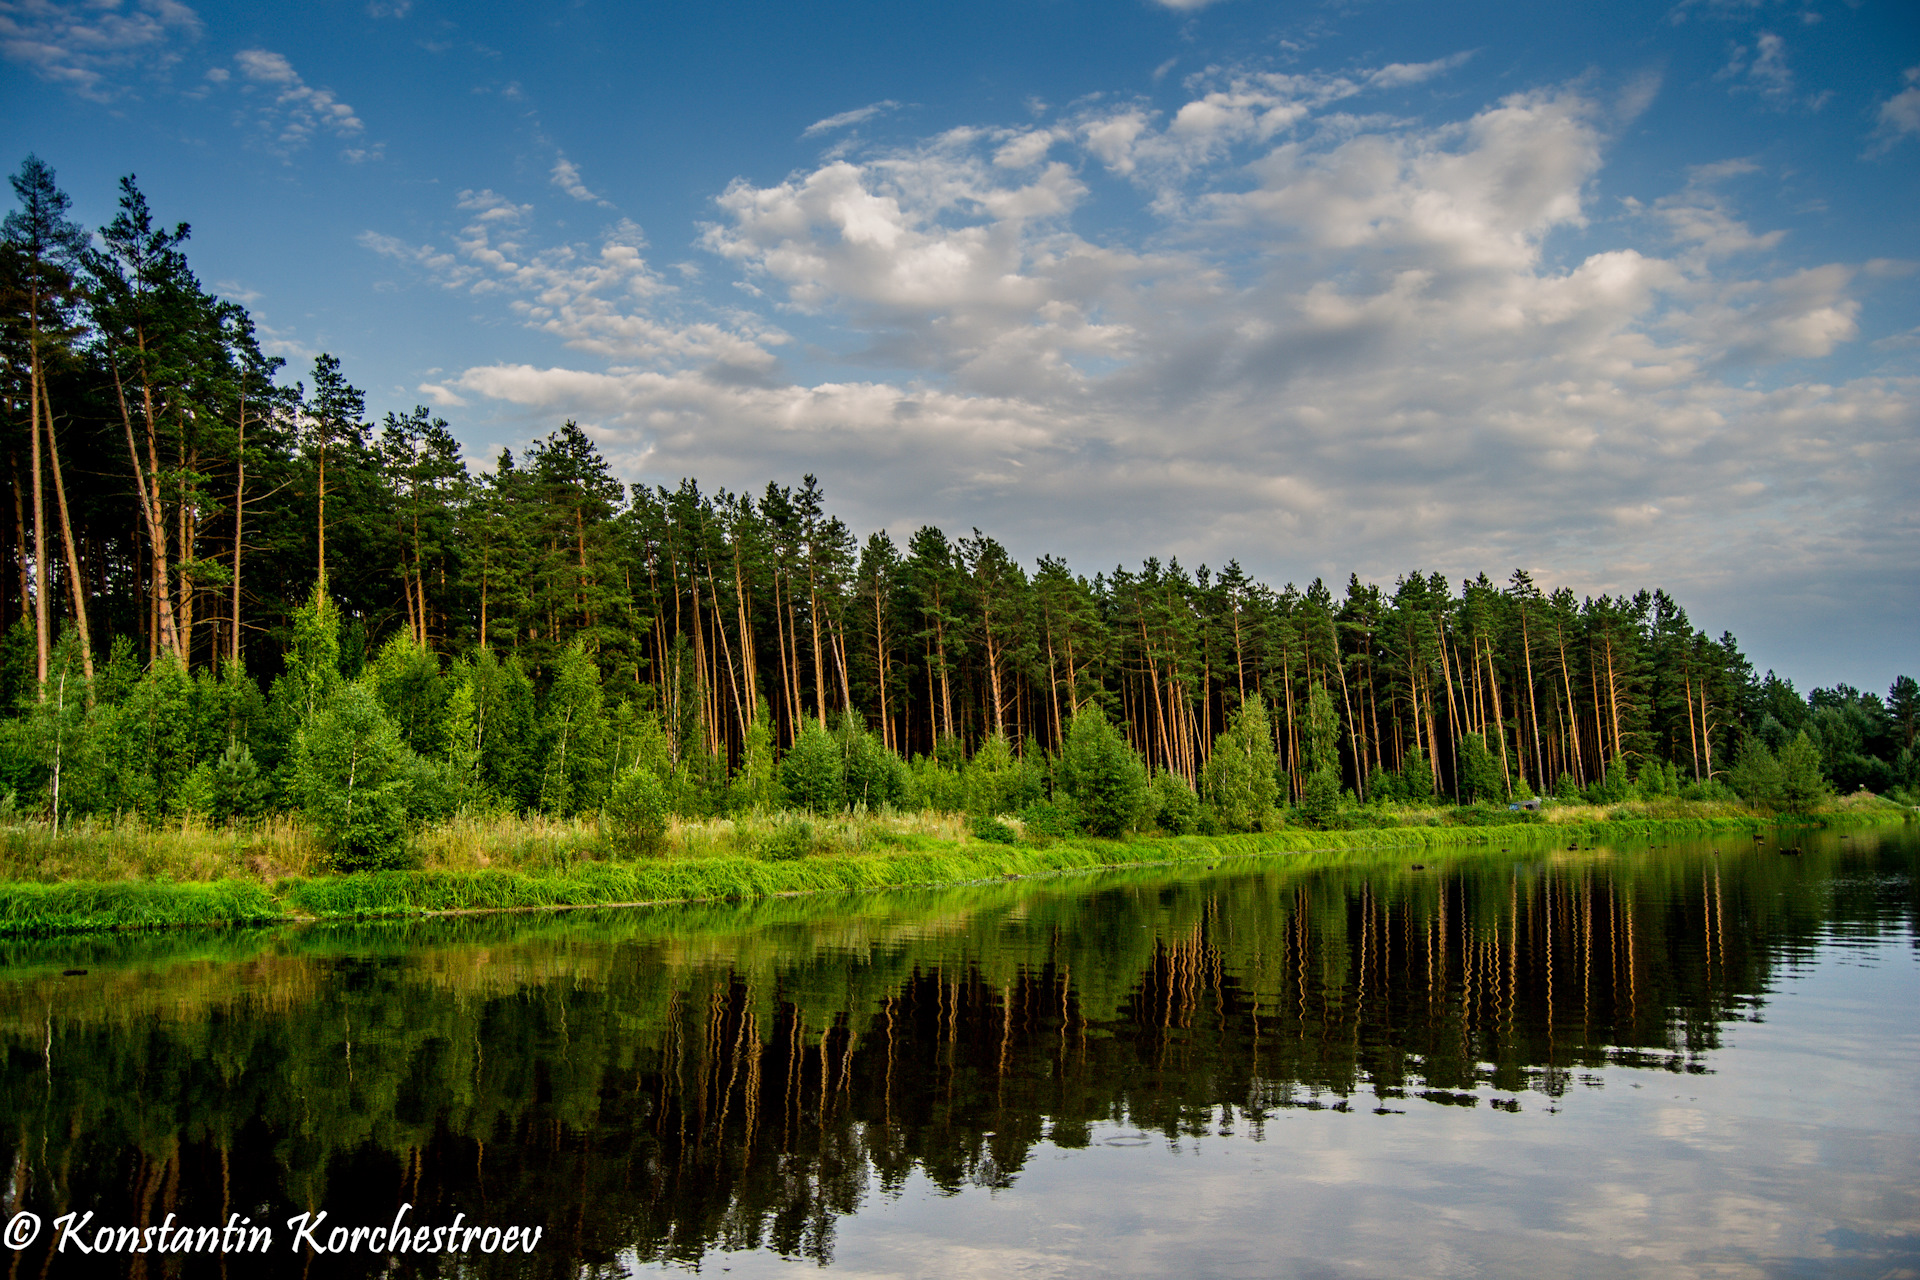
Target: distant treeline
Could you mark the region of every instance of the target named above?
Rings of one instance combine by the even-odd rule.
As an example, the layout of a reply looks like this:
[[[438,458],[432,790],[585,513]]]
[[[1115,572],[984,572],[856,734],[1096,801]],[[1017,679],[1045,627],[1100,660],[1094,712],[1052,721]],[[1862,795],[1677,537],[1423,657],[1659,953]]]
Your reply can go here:
[[[1216,572],[1157,560],[1088,577],[1047,556],[1028,569],[980,529],[955,539],[933,527],[861,540],[828,510],[816,479],[748,494],[623,486],[574,422],[477,475],[466,468],[450,425],[423,407],[373,423],[337,359],[320,355],[305,382],[282,386],[245,307],[204,290],[186,260],[187,224],[158,225],[133,178],[122,180],[118,216],[94,233],[71,223],[51,170],[31,156],[12,180],[19,206],[4,223],[5,566],[0,602],[0,700],[25,720],[142,703],[143,740],[122,711],[116,770],[204,772],[275,716],[281,756],[335,683],[379,685],[378,711],[411,748],[483,772],[491,746],[448,739],[483,722],[496,695],[512,750],[538,760],[492,791],[495,804],[563,812],[597,807],[619,766],[622,735],[653,724],[677,770],[738,772],[758,734],[783,754],[809,724],[854,723],[893,756],[959,764],[991,739],[1034,762],[1060,752],[1076,714],[1098,710],[1153,772],[1198,785],[1229,724],[1264,723],[1281,804],[1331,770],[1356,800],[1489,797],[1647,777],[1668,791],[1722,776],[1749,738],[1782,752],[1804,728],[1829,782],[1843,789],[1916,787],[1916,683],[1899,678],[1886,700],[1842,686],[1801,698],[1786,680],[1757,676],[1730,634],[1708,637],[1664,591],[1592,598],[1539,590],[1522,570],[1503,583],[1409,572],[1393,584],[1269,588],[1231,562]],[[16,732],[0,766],[23,808],[59,806],[61,729]],[[118,780],[86,805],[164,813],[183,802],[180,779]],[[306,658],[297,657],[296,614],[324,579],[331,606],[309,606]],[[202,690],[191,714],[155,684]],[[191,735],[172,765],[160,738]],[[585,733],[599,760],[575,773]]]

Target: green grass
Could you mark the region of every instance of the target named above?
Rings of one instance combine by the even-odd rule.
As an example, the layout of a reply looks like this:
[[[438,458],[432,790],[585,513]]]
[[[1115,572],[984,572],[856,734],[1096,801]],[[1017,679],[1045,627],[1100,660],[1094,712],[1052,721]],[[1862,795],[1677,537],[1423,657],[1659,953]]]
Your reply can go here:
[[[232,878],[201,882],[142,881],[73,881],[57,883],[0,883],[0,934],[47,934],[109,929],[134,929],[263,923],[281,918],[286,914],[263,883]]]
[[[170,830],[158,833],[150,843],[193,852],[217,839],[228,850],[254,850],[218,860],[215,878],[46,879],[47,862],[76,865],[75,833],[9,838],[13,849],[41,854],[36,878],[0,880],[0,936],[261,923],[294,919],[345,919],[708,900],[741,900],[779,895],[951,884],[1113,867],[1321,852],[1487,846],[1583,844],[1773,826],[1776,818],[1734,806],[1662,801],[1607,808],[1567,807],[1540,816],[1488,811],[1414,810],[1372,818],[1397,818],[1399,824],[1330,831],[1289,830],[1251,835],[1038,840],[1006,845],[968,838],[963,820],[950,815],[888,815],[818,822],[809,855],[776,862],[749,855],[784,818],[676,825],[662,858],[607,860],[590,824],[493,820],[441,828],[422,839],[422,869],[337,875],[301,873],[313,867],[296,832],[276,830],[267,837]],[[1892,803],[1847,798],[1820,816],[1846,823],[1901,820],[1913,816]],[[137,833],[113,832],[102,854],[122,872],[165,859],[165,853],[142,855]],[[280,858],[259,854],[269,841]]]

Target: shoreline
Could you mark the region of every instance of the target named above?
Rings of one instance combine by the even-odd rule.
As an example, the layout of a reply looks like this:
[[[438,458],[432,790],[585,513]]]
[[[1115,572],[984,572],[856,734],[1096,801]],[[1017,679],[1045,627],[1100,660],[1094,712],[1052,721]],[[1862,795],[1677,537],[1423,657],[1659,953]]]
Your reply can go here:
[[[584,863],[564,872],[414,870],[355,873],[288,882],[273,887],[256,880],[0,882],[0,937],[52,936],[189,927],[231,927],[609,908],[957,885],[1111,869],[1318,852],[1465,849],[1502,842],[1589,841],[1756,831],[1784,826],[1873,826],[1914,819],[1906,810],[1874,808],[1791,819],[1774,815],[1641,817],[1572,823],[1523,822],[1488,825],[1433,825],[1206,836],[1159,836],[1120,840],[1070,838],[1013,846],[972,839],[943,850],[828,854],[776,862],[741,856]]]

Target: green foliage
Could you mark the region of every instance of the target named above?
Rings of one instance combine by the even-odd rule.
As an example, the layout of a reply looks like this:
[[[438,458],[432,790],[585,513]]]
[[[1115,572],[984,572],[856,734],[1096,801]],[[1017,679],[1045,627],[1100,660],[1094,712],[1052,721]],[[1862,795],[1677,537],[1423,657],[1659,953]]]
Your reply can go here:
[[[1016,756],[1004,734],[992,734],[982,743],[962,775],[966,813],[990,817],[1015,812],[1042,797],[1044,789],[1041,773],[1025,760]]]
[[[900,806],[910,790],[911,780],[905,765],[854,715],[848,714],[842,717],[837,735],[841,754],[843,806],[875,810]]]
[[[1277,779],[1278,758],[1264,701],[1256,694],[1249,697],[1234,714],[1227,728],[1215,740],[1213,753],[1202,772],[1202,791],[1222,826],[1237,832],[1264,828],[1269,822],[1279,795]]]
[[[177,659],[164,655],[154,662],[119,705],[103,712],[100,733],[102,747],[96,801],[100,809],[138,812],[150,818],[166,817],[178,812],[184,780],[201,759],[203,744],[196,730],[195,683]]]
[[[1116,837],[1135,827],[1148,807],[1148,781],[1143,763],[1097,706],[1087,708],[1075,717],[1067,733],[1059,779],[1072,799],[1082,828],[1093,835]]]
[[[1400,774],[1400,796],[1405,802],[1419,804],[1431,802],[1435,796],[1435,780],[1431,762],[1417,745],[1407,756]]]
[[[337,869],[347,871],[399,866],[405,860],[410,792],[416,780],[411,764],[413,758],[370,690],[357,683],[346,685],[301,728],[296,745],[295,794]]]
[[[1307,719],[1306,766],[1310,774],[1332,771],[1337,775],[1339,769],[1338,746],[1340,720],[1332,699],[1324,685],[1317,682],[1312,686],[1308,702]]]
[[[338,609],[328,592],[326,576],[322,574],[317,580],[307,603],[294,610],[292,643],[287,653],[285,678],[302,721],[315,715],[341,685],[340,656],[340,622]]]
[[[777,824],[762,842],[757,853],[763,860],[774,862],[799,860],[811,854],[815,846],[815,830],[810,822],[795,820]]]
[[[1819,752],[1807,730],[1802,728],[1781,752],[1779,758],[1779,794],[1782,807],[1789,813],[1806,814],[1832,793],[1822,770]]]
[[[1580,799],[1580,788],[1571,773],[1562,772],[1556,781],[1554,789],[1554,799],[1567,803],[1577,803]]]
[[[935,757],[916,756],[910,766],[911,786],[904,807],[935,812],[964,812],[966,805],[965,783],[961,773]]]
[[[781,779],[788,798],[795,805],[813,814],[825,815],[839,812],[845,801],[842,748],[836,738],[814,720],[809,719],[782,763]]]
[[[1019,835],[1013,828],[996,818],[988,816],[976,816],[970,826],[970,834],[977,840],[1005,845],[1016,845],[1019,841]]]
[[[1078,826],[1072,809],[1049,801],[1036,801],[1020,811],[1020,817],[1026,834],[1030,837],[1063,838],[1077,834]]]
[[[756,704],[755,716],[747,728],[739,768],[734,777],[736,810],[757,814],[777,812],[783,801],[775,752],[772,714],[765,698],[759,698]]]
[[[1754,734],[1744,740],[1732,768],[1726,771],[1725,780],[1742,799],[1752,804],[1776,808],[1784,803],[1780,764],[1760,735]]]
[[[670,799],[667,788],[655,770],[643,764],[635,764],[619,775],[602,810],[602,820],[615,846],[628,853],[650,856],[659,853],[667,830],[670,813]]]
[[[1672,764],[1650,759],[1642,763],[1635,783],[1641,797],[1650,799],[1679,795],[1679,784],[1677,770]]]
[[[257,818],[264,812],[272,793],[270,781],[259,768],[245,743],[233,742],[214,760],[201,762],[188,775],[183,786],[183,807],[216,823]]]
[[[517,812],[537,807],[543,775],[540,741],[536,733],[536,699],[533,684],[516,656],[501,663],[489,649],[476,652],[464,680],[469,685],[472,708],[468,742],[462,750],[471,760],[478,795]]]
[[[593,806],[602,797],[605,742],[604,701],[599,670],[580,641],[562,650],[553,681],[544,703],[539,735],[543,753],[537,805],[544,812],[565,815]]]
[[[1299,808],[1302,819],[1309,826],[1317,830],[1332,830],[1338,823],[1341,801],[1341,791],[1338,774],[1328,767],[1309,775],[1303,788]]]
[[[1473,734],[1462,735],[1459,746],[1458,767],[1462,804],[1485,803],[1504,799],[1504,787],[1499,763],[1482,738]]]
[[[1590,803],[1606,805],[1620,804],[1640,797],[1624,759],[1616,757],[1607,767],[1604,780],[1587,789],[1587,798]]]
[[[1170,835],[1193,835],[1200,831],[1202,824],[1202,808],[1200,800],[1181,774],[1162,770],[1152,780],[1150,805],[1161,828]]]
[[[446,759],[460,727],[452,723],[449,704],[454,685],[442,671],[437,655],[416,643],[410,632],[401,632],[388,642],[367,669],[366,676],[384,711],[409,749],[421,755]]]

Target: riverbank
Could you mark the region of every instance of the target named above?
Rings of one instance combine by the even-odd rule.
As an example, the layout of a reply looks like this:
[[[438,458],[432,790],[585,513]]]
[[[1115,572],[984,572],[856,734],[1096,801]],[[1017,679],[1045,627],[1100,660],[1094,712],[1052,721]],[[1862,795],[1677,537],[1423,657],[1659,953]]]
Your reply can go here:
[[[1112,868],[1338,851],[1572,845],[1756,831],[1789,823],[1772,815],[1671,802],[1531,815],[1524,822],[1500,813],[1439,811],[1418,823],[1332,831],[1293,829],[1248,835],[1035,839],[1006,844],[970,837],[956,820],[917,838],[884,832],[856,848],[777,860],[739,855],[679,856],[628,860],[558,857],[545,868],[452,867],[312,876],[226,876],[207,880],[133,879],[0,882],[0,936],[489,912],[554,910],[941,885]],[[1849,799],[1798,823],[1851,825],[1912,820],[1913,814],[1888,802]]]

